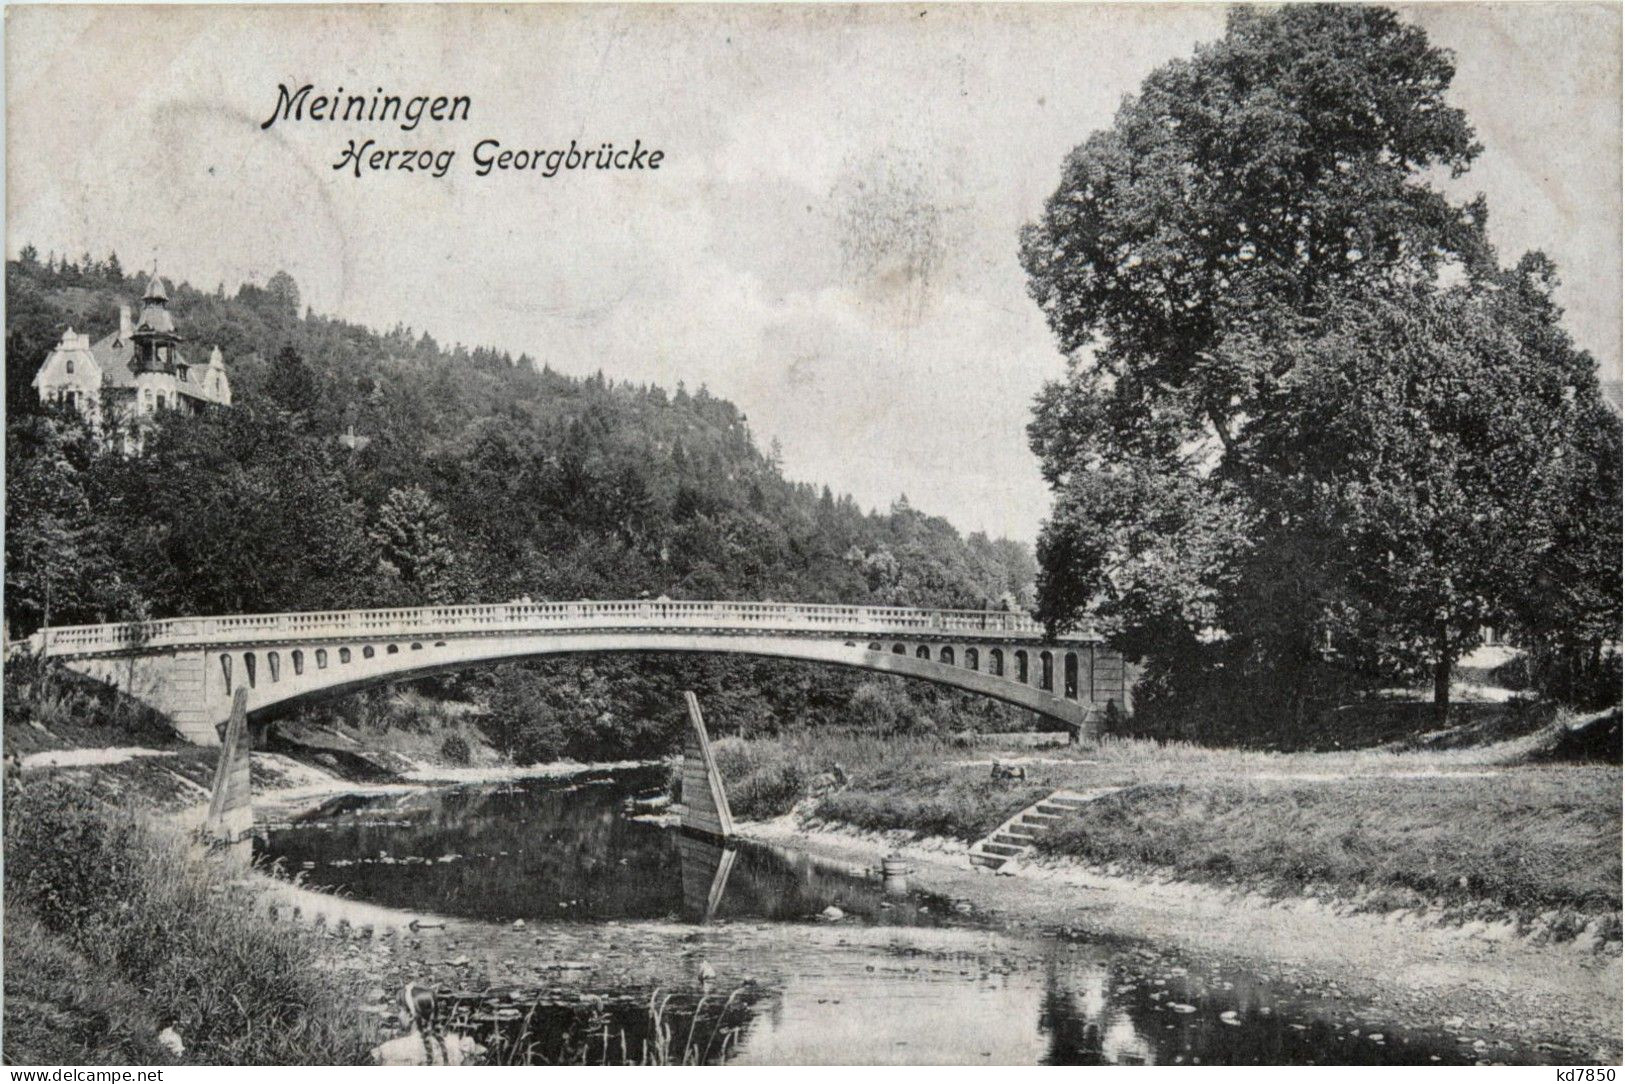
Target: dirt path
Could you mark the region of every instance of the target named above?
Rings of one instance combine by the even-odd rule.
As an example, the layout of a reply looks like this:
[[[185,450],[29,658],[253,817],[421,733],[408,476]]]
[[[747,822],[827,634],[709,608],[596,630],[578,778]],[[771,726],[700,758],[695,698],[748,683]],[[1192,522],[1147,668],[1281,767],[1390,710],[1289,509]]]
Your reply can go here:
[[[913,882],[928,890],[967,901],[1014,932],[1024,929],[1068,930],[1087,937],[1126,937],[1172,947],[1194,959],[1210,958],[1243,966],[1261,976],[1296,984],[1334,1009],[1360,1004],[1359,1011],[1460,1034],[1511,1038],[1524,1045],[1612,1064],[1621,1061],[1622,970],[1619,956],[1526,943],[1505,928],[1476,924],[1454,929],[1389,916],[1337,912],[1315,900],[1274,901],[1203,886],[1106,877],[1072,863],[1021,866],[1006,876],[978,872],[968,865],[963,844],[945,840],[906,841],[904,833],[865,833],[842,826],[799,823],[789,817],[741,825],[745,838],[800,850],[857,867],[874,867],[884,853],[902,853],[914,869]]]

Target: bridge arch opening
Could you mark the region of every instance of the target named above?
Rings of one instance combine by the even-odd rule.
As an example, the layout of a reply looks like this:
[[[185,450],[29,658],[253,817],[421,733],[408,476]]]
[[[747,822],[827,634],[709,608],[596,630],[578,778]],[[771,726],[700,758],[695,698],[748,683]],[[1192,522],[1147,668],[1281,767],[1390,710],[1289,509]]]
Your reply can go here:
[[[341,647],[339,650],[339,659],[341,664],[347,664],[351,662],[352,656],[351,649],[347,647]]]
[[[245,652],[243,655],[245,677],[249,688],[256,688],[255,657],[252,652]]]
[[[1053,691],[1054,685],[1054,661],[1052,653],[1044,650],[1040,655],[1041,670],[1039,687],[1046,691]]]
[[[1064,659],[1064,694],[1067,699],[1078,700],[1079,678],[1078,656],[1073,652],[1066,652]]]
[[[906,645],[899,643],[898,644],[894,644],[891,650],[894,655],[906,655]]]
[[[1004,655],[1002,649],[995,647],[989,649],[989,672],[995,676],[1004,676]]]
[[[1016,667],[1016,681],[1024,685],[1029,683],[1029,664],[1028,653],[1024,650],[1019,649],[1014,652]]]
[[[295,676],[299,676],[303,674],[304,670],[304,654],[302,650],[298,649],[294,649],[290,654],[290,658]]]
[[[980,657],[978,649],[974,647],[966,647],[964,655],[964,663],[966,668],[970,670],[976,671],[980,669]]]
[[[280,657],[279,652],[273,650],[267,653],[267,663],[270,680],[275,683],[280,681]]]
[[[219,657],[223,675],[225,690],[228,694],[232,692],[232,660],[229,653],[221,653]]]
[[[425,652],[408,662],[404,651],[386,664],[378,652],[379,663],[354,672],[308,670],[299,680],[285,680],[273,691],[268,687],[258,702],[250,701],[251,718],[264,722],[302,705],[340,697],[371,687],[396,684],[443,673],[578,654],[721,655],[742,654],[795,662],[856,668],[951,687],[1046,715],[1073,729],[1086,723],[1076,706],[1066,704],[1058,698],[970,664],[972,650],[978,662],[989,663],[993,649],[987,645],[947,644],[901,644],[905,652],[868,652],[862,644],[813,640],[800,643],[751,643],[735,637],[716,637],[682,646],[666,646],[650,633],[618,634],[582,638],[584,643],[489,649],[487,639],[459,641],[450,645],[457,655]],[[340,653],[350,649],[332,645]]]
[[[316,663],[318,669],[325,669],[328,665],[328,651],[324,648],[317,648],[314,654]]]

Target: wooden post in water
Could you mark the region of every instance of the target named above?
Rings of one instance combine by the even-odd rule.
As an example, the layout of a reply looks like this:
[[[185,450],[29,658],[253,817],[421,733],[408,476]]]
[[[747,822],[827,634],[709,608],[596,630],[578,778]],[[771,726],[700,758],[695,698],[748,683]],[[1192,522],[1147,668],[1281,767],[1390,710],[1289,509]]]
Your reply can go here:
[[[253,823],[251,798],[250,753],[251,744],[246,717],[246,687],[239,686],[234,695],[232,711],[223,733],[221,754],[217,765],[206,826],[209,833],[222,842],[234,844],[251,834]]]
[[[725,838],[733,835],[734,827],[722,779],[716,765],[697,698],[692,691],[685,691],[684,695],[691,724],[683,759],[682,782],[683,811],[681,821],[683,828]]]

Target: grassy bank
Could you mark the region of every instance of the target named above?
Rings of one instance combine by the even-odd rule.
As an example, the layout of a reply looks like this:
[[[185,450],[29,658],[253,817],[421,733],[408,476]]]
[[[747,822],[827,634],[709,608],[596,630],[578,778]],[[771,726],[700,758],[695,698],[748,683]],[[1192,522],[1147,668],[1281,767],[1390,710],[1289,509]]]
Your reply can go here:
[[[4,752],[21,757],[47,749],[137,746],[159,749],[185,746],[169,724],[157,712],[103,685],[49,662],[24,654],[8,658],[3,668]]]
[[[885,738],[864,734],[811,731],[762,740],[721,739],[714,746],[734,815],[749,819],[765,819],[785,814],[803,799],[816,798],[816,815],[871,829],[907,828],[927,834],[974,839],[998,826],[1006,817],[1047,793],[1043,786],[990,781],[987,770],[969,771],[959,762],[974,754],[969,746],[934,737]]]
[[[1522,767],[1488,775],[1444,774],[1422,778],[1371,777],[1308,783],[1269,780],[1146,785],[1129,788],[1096,801],[1039,842],[1039,851],[1123,869],[1262,888],[1278,893],[1375,894],[1373,906],[1405,907],[1430,902],[1531,916],[1546,913],[1554,936],[1573,936],[1591,916],[1619,912],[1621,904],[1620,801],[1618,771],[1593,767]],[[1606,933],[1618,937],[1617,919]]]
[[[315,936],[254,914],[231,866],[199,857],[194,844],[170,829],[97,801],[71,784],[34,779],[7,786],[5,811],[5,1058],[13,1063],[168,1062],[227,1064],[345,1064],[363,1059],[372,1039],[354,1008],[355,994],[325,965]],[[173,1025],[187,1048],[178,1060],[155,1047],[156,1031]]]
[[[1442,907],[1460,917],[1536,919],[1557,939],[1570,938],[1589,923],[1605,939],[1619,938],[1621,855],[1620,769],[1612,764],[1548,762],[1563,725],[1499,742],[1462,748],[1365,750],[1328,754],[1247,752],[1122,738],[1089,745],[1007,753],[936,739],[886,739],[813,732],[773,741],[721,741],[717,757],[738,816],[768,818],[797,807],[817,818],[871,830],[903,830],[972,842],[1016,811],[1056,789],[1123,788],[1087,808],[1043,841],[1043,853],[1129,873],[1246,887],[1250,890],[1350,900],[1375,908]],[[990,760],[1025,760],[1026,781],[991,780]]]

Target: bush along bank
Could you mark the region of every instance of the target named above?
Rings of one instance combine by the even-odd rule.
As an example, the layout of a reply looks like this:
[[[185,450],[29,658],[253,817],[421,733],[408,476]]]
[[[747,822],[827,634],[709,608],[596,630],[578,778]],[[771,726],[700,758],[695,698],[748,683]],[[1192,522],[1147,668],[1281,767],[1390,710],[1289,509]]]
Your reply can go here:
[[[354,1064],[364,1060],[373,1035],[354,1008],[356,996],[325,963],[314,935],[255,914],[230,865],[198,859],[196,844],[180,833],[97,802],[78,788],[48,780],[15,782],[5,792],[5,1010],[6,1060],[39,1064],[83,1062],[103,1053],[139,1063],[169,1061],[210,1064]],[[155,1028],[173,1028],[184,1045],[179,1057],[157,1050]]]

